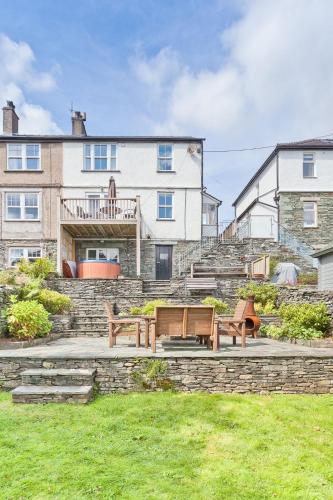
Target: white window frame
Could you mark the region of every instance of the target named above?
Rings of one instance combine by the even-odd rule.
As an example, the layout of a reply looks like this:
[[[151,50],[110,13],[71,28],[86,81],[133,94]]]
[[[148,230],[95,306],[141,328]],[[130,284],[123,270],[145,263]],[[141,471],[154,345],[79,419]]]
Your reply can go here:
[[[5,194],[5,220],[9,222],[21,221],[26,222],[39,222],[41,219],[41,207],[40,192],[32,191],[7,191]],[[37,218],[30,218],[22,217],[25,213],[25,208],[27,208],[25,205],[25,195],[37,194]],[[20,195],[20,205],[15,205],[15,207],[20,207],[21,213],[21,217],[15,219],[8,217],[8,195]]]
[[[113,260],[110,255],[111,251],[116,251],[117,255],[116,254],[117,263],[119,263],[119,248],[111,247],[112,248],[105,247],[107,248],[95,247],[91,247],[86,249],[86,260],[94,261],[96,260],[101,262],[106,261]],[[88,255],[90,250],[96,251],[96,257],[100,251],[104,252],[106,255],[106,259],[98,259],[100,258],[94,259],[89,259]]]
[[[159,191],[157,194],[157,219],[162,221],[167,220],[174,220],[174,192],[166,191]],[[161,205],[160,202],[160,195],[171,195],[172,199],[172,201],[171,205]],[[164,217],[160,218],[160,208],[171,208],[172,213],[170,218]]]
[[[318,226],[318,208],[317,201],[312,200],[308,199],[310,200],[303,200],[303,227],[306,228],[317,228]],[[306,211],[310,212],[310,211],[314,213],[314,223],[310,225],[306,224],[305,221],[305,213]],[[314,208],[312,209],[306,209],[305,206],[306,203],[312,203],[314,204]]]
[[[173,149],[173,144],[169,143],[160,143],[158,144],[157,145],[157,171],[160,172],[174,172],[174,164],[173,153],[174,147]],[[171,156],[160,156],[160,147],[162,146],[170,146],[171,148]],[[171,169],[164,169],[160,168],[160,161],[163,160],[170,160],[171,164]]]
[[[306,179],[316,178],[317,176],[316,165],[315,158],[315,154],[316,153],[308,151],[310,152],[303,152],[303,156],[302,169],[303,178]],[[311,163],[313,164],[313,175],[309,176],[308,175],[304,175],[304,165]],[[304,161],[304,157],[308,155],[312,155],[312,161]]]
[[[118,148],[116,143],[84,143],[83,146],[83,171],[88,172],[98,172],[117,171],[117,162],[118,164],[117,158]],[[95,159],[100,159],[105,157],[107,161],[107,169],[95,169]],[[107,150],[106,156],[95,156],[95,146],[106,146]],[[90,146],[90,154],[86,156],[86,146]],[[90,160],[90,168],[86,168],[86,160]]]
[[[11,172],[16,171],[20,172],[22,171],[35,172],[41,170],[41,145],[37,143],[18,143],[7,143],[7,171]],[[39,153],[38,156],[27,156],[27,146],[38,146]],[[9,168],[9,159],[21,159],[22,164],[22,168]],[[10,146],[21,146],[21,156],[15,155],[15,156],[10,154]],[[27,168],[28,159],[33,159],[38,159],[38,168],[35,169]]]
[[[22,255],[19,260],[24,259],[25,259],[31,262],[35,261],[37,259],[42,257],[42,251],[41,247],[9,247],[8,252],[8,267],[14,268],[17,264],[12,264],[13,257],[12,259],[11,254],[12,250],[22,250]],[[40,254],[39,256],[33,257],[29,257],[29,252],[39,252]]]

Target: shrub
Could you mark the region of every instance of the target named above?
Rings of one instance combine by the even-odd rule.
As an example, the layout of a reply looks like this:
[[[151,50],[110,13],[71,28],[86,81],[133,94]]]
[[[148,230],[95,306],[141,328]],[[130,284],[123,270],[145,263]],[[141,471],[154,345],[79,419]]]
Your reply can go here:
[[[258,284],[254,282],[250,282],[243,287],[242,287],[237,290],[237,295],[242,299],[247,299],[251,295],[255,295],[255,302],[260,304],[264,306],[268,303],[276,305],[276,301],[278,296],[278,291],[277,287],[271,284]]]
[[[134,307],[130,308],[130,314],[133,315],[143,315],[152,316],[154,315],[155,307],[168,304],[167,303],[167,302],[161,299],[157,299],[150,301],[146,302],[144,306],[142,307]]]
[[[161,360],[143,359],[138,362],[139,368],[132,373],[132,379],[138,390],[160,390],[165,391],[174,389],[174,384],[170,379],[166,377],[168,366],[168,362]]]
[[[278,311],[274,303],[268,302],[264,305],[255,302],[255,310],[258,315],[277,315],[278,313]]]
[[[5,270],[0,272],[0,284],[3,285],[16,285],[16,272],[13,270]]]
[[[304,274],[300,274],[297,279],[298,284],[303,285],[316,285],[318,281],[318,273],[316,272],[311,272],[313,273]]]
[[[38,302],[42,304],[47,311],[52,314],[61,314],[67,312],[71,309],[72,305],[71,299],[67,296],[58,292],[46,289],[40,290],[37,298]]]
[[[269,264],[269,277],[272,278],[274,274],[276,266],[280,263],[280,259],[277,257],[270,257]]]
[[[230,309],[228,305],[224,302],[212,296],[208,296],[200,302],[205,305],[210,305],[215,307],[215,312],[218,314],[222,314],[230,312]]]
[[[27,275],[32,278],[36,278],[42,280],[47,278],[51,274],[55,272],[55,263],[48,258],[39,258],[34,261],[30,262],[25,259],[21,259],[21,260],[18,266],[19,271]]]
[[[13,336],[19,339],[32,339],[36,337],[42,337],[46,335],[51,331],[52,325],[48,318],[49,314],[45,309],[42,304],[40,304],[36,301],[23,301],[21,302],[14,302],[5,310],[5,316],[9,333]]]

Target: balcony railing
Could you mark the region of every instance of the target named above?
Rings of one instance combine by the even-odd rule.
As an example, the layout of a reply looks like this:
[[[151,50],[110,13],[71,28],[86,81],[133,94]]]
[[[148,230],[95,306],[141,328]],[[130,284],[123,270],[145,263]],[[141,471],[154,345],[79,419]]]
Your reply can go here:
[[[129,223],[137,221],[137,216],[139,209],[137,199],[133,198],[65,198],[60,200],[60,217],[62,222],[71,222],[86,221],[87,223],[96,222],[117,221],[121,222],[125,221]]]

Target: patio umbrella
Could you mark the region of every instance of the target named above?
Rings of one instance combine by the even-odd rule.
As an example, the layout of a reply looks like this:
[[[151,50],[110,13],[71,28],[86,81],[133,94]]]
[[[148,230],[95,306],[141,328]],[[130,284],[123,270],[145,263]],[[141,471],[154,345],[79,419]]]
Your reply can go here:
[[[109,207],[111,214],[110,213],[111,218],[114,218],[116,213],[117,213],[117,208],[115,203],[114,198],[116,198],[116,187],[115,180],[113,176],[111,176],[109,180],[108,191],[108,198],[110,198],[112,199],[111,203],[109,200]]]

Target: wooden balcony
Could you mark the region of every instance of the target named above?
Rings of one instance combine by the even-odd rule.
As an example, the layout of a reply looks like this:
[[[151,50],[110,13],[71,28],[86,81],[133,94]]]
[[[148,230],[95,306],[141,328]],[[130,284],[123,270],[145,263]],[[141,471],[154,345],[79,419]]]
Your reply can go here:
[[[60,225],[64,229],[74,238],[94,237],[98,238],[109,237],[137,237],[140,226],[140,212],[139,197],[134,198],[64,198],[60,199]]]

